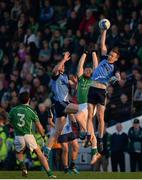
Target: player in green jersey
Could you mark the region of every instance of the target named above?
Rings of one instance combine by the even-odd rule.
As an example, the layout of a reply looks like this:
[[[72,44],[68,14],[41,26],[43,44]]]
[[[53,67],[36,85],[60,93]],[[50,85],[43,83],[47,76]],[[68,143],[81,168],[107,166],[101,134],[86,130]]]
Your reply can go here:
[[[82,130],[81,130],[80,134],[80,138],[83,139],[85,134],[88,132],[86,132],[87,126],[88,108],[87,109],[88,92],[90,85],[92,81],[91,79],[92,71],[93,70],[98,66],[98,61],[97,56],[95,51],[92,52],[93,65],[93,69],[92,67],[87,65],[87,66],[84,67],[84,66],[86,59],[88,53],[85,51],[82,55],[79,61],[77,72],[78,80],[78,84],[77,95],[79,106],[79,111],[76,116],[76,118],[79,123]]]
[[[19,94],[19,98],[20,104],[17,106],[12,108],[9,113],[8,117],[10,124],[13,126],[15,135],[14,145],[15,143],[16,156],[19,162],[20,166],[22,170],[22,175],[25,176],[27,175],[27,171],[26,166],[24,163],[24,152],[26,148],[26,147],[30,149],[30,151],[34,151],[36,153],[39,160],[43,166],[49,178],[55,178],[57,177],[53,175],[51,170],[50,169],[47,161],[39,146],[38,146],[34,136],[33,137],[32,130],[32,123],[35,123],[36,128],[43,138],[45,138],[45,135],[44,130],[40,122],[36,112],[29,106],[30,97],[28,92],[23,92]]]

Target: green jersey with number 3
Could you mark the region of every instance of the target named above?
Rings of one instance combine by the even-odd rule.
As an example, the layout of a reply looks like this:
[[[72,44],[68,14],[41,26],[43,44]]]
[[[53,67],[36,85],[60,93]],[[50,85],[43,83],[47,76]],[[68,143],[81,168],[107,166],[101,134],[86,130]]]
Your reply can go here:
[[[10,122],[13,126],[15,134],[16,135],[22,136],[26,134],[32,134],[32,122],[40,121],[39,120],[39,119],[36,112],[29,106],[27,105],[21,104],[23,105],[19,105],[11,109],[11,112],[10,110],[8,118]]]

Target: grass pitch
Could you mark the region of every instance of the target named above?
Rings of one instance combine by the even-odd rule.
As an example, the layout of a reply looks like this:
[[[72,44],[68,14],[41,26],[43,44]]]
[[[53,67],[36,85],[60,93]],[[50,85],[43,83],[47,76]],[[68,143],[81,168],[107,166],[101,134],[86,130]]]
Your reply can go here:
[[[57,172],[57,171],[53,173],[57,176],[57,179],[142,179],[142,172],[135,172],[131,173],[127,172],[122,173],[118,172],[114,173],[109,172],[105,173],[103,172],[85,171],[81,171],[79,175],[73,174],[64,174],[64,172]],[[48,177],[44,171],[29,171],[28,173],[28,177],[24,178],[21,176],[21,172],[19,171],[0,171],[0,179],[48,179]]]

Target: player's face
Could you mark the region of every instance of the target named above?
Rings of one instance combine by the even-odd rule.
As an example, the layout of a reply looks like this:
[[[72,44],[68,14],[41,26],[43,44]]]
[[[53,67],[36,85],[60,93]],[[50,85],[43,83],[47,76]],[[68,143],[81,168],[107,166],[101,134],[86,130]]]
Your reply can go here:
[[[109,63],[113,63],[118,60],[118,54],[112,51],[110,51],[110,53],[108,55],[108,59]]]
[[[90,78],[92,74],[92,68],[87,67],[87,68],[84,69],[84,76],[88,78]]]

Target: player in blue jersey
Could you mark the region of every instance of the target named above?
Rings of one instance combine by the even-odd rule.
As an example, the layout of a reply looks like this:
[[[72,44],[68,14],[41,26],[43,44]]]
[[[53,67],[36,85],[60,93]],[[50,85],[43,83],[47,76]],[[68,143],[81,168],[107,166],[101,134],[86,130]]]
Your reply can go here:
[[[66,120],[66,124],[64,126],[60,136],[58,138],[58,143],[60,143],[62,147],[62,163],[64,168],[64,172],[67,173],[72,173],[79,174],[78,170],[76,168],[75,163],[76,158],[77,160],[78,154],[79,146],[77,138],[78,137],[76,133],[75,134],[72,128],[73,124],[72,119],[74,120],[75,119],[71,116],[73,115],[67,115]],[[54,106],[51,106],[53,107],[49,109],[48,118],[48,122],[51,128],[50,130],[50,134],[51,136],[55,129],[56,119],[56,114],[54,110]],[[70,153],[71,158],[69,158],[69,145],[71,145],[71,155]],[[69,159],[71,160],[69,164]]]
[[[70,58],[70,53],[65,51],[63,59],[55,66],[52,72],[53,73],[51,83],[51,87],[53,94],[53,99],[55,108],[56,116],[56,120],[55,129],[54,133],[50,136],[47,147],[45,150],[46,155],[49,156],[50,151],[54,143],[55,142],[56,142],[58,138],[61,133],[66,122],[66,116],[67,114],[76,113],[78,110],[78,105],[70,103],[69,98],[69,85],[72,85],[73,82],[70,80],[68,80],[68,78],[66,74],[64,72],[65,68],[65,64]]]
[[[92,147],[92,157],[91,164],[94,164],[101,156],[101,154],[100,154],[103,150],[103,141],[102,141],[104,129],[104,116],[105,106],[106,94],[106,90],[107,86],[111,80],[120,80],[120,75],[115,63],[118,59],[120,55],[119,49],[116,47],[112,49],[108,55],[107,54],[107,48],[105,43],[107,30],[102,30],[101,33],[101,56],[102,54],[101,60],[98,66],[94,71],[92,75],[92,81],[88,94],[88,112],[87,131],[88,129],[87,144],[90,140]],[[94,133],[93,120],[93,113],[95,108],[97,108],[97,114],[99,123],[98,132],[98,141],[96,138]]]

